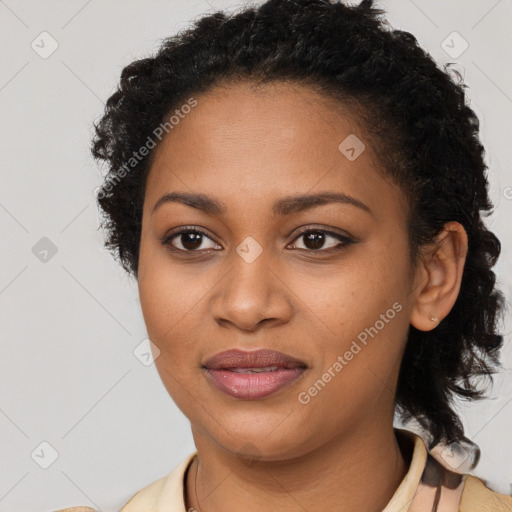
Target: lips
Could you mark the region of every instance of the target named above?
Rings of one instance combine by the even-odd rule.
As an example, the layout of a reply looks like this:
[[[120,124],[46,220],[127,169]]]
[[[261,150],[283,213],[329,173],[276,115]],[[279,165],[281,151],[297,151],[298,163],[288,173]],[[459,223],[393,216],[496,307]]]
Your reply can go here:
[[[307,366],[304,362],[293,358],[280,352],[269,350],[246,351],[236,350],[229,350],[216,355],[206,361],[203,366],[208,381],[217,389],[235,398],[247,400],[255,400],[263,398],[274,393],[298,380],[306,370]]]
[[[228,369],[259,369],[272,367],[283,368],[306,368],[307,366],[304,362],[293,358],[292,357],[277,351],[269,350],[245,351],[234,349],[219,353],[206,361],[203,366],[209,369]]]

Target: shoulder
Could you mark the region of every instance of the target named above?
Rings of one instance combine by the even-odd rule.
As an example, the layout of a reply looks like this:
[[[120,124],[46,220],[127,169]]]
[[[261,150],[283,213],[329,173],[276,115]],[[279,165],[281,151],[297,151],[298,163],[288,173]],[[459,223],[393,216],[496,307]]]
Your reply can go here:
[[[512,496],[508,496],[494,491],[487,487],[483,480],[470,474],[465,474],[465,483],[461,498],[460,507],[460,512],[510,512],[512,509]]]
[[[75,507],[68,508],[62,509],[60,509],[54,512],[98,512],[97,510],[89,507],[83,506],[79,506]]]
[[[184,497],[184,487],[185,477],[192,461],[197,454],[197,451],[182,459],[179,463],[169,474],[151,483],[133,495],[131,499],[123,506],[120,512],[155,512],[161,509],[161,504],[165,503],[172,510],[185,510]]]
[[[155,509],[158,500],[161,496],[166,483],[169,479],[168,475],[167,477],[163,477],[151,483],[134,494],[130,500],[124,505],[120,512],[128,512],[134,510],[143,510],[152,511]]]
[[[468,440],[452,445],[439,444],[430,449],[428,432],[425,439],[421,434],[423,431],[420,425],[411,434],[422,439],[423,443],[417,442],[419,452],[426,453],[425,463],[418,487],[409,512],[432,510],[432,504],[437,505],[439,510],[463,512],[512,512],[512,496],[499,493],[489,488],[487,481],[472,474],[469,472],[477,465],[480,455],[480,449],[476,444]],[[426,503],[431,505],[430,510],[425,507]],[[457,452],[456,447],[463,454]]]
[[[168,477],[162,477],[148,485],[134,494],[122,508],[120,512],[128,512],[134,510],[145,510],[149,512],[155,510],[157,500],[161,495],[165,483]],[[100,512],[97,510],[89,507],[81,506],[62,509],[53,512]]]
[[[139,491],[135,493],[123,507],[120,512],[135,510],[142,510],[153,511],[157,503],[157,499],[160,497],[165,483],[168,477],[163,477],[151,483]],[[99,512],[98,510],[88,507],[82,506],[78,506],[58,510],[53,512]]]
[[[490,489],[485,481],[467,472],[460,472],[449,469],[447,461],[432,453],[428,453],[426,461],[420,480],[408,512],[423,512],[427,510],[434,510],[456,512],[512,512],[512,496],[504,495]]]
[[[168,475],[162,477],[146,486],[131,496],[128,502],[124,504],[119,512],[155,512],[161,509],[163,503],[167,506],[171,505],[171,510],[184,510],[184,479],[188,469],[192,461],[197,454],[197,451],[182,459],[179,463]],[[80,506],[57,510],[52,512],[99,512],[98,510],[88,507]]]

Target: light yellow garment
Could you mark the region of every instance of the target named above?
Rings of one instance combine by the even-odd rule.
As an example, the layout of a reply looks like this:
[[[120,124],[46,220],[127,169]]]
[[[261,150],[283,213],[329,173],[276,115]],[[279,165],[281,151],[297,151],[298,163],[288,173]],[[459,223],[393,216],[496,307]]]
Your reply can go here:
[[[383,512],[464,512],[512,512],[512,497],[497,493],[488,488],[480,478],[467,474],[460,474],[449,470],[440,458],[428,452],[424,440],[415,433],[401,429],[396,429],[400,435],[408,436],[414,445],[410,468]],[[184,474],[198,452],[194,452],[179,463],[168,475],[153,482],[135,494],[124,506],[120,512],[186,512],[184,500]],[[55,512],[97,512],[93,509],[86,507],[74,507],[59,510]],[[434,505],[437,488],[440,482],[440,492],[436,509]]]

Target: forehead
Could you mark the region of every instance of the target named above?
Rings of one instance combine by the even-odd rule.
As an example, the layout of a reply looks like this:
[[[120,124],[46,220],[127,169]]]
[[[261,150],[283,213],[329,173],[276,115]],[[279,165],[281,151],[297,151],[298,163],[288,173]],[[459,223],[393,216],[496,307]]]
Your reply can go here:
[[[376,149],[355,114],[340,103],[317,92],[309,87],[282,82],[260,85],[243,82],[216,87],[206,93],[194,96],[197,104],[165,137],[157,149],[147,181],[146,201],[151,208],[162,194],[177,190],[213,195],[228,203],[245,202],[252,199],[269,199],[292,194],[303,194],[309,191],[333,189],[358,197],[364,202],[396,201],[400,193],[383,175]]]
[[[266,84],[256,84],[248,82],[222,84],[203,94],[195,97],[197,104],[164,139],[156,153],[164,153],[169,145],[176,158],[184,156],[179,147],[182,143],[195,144],[198,150],[216,152],[216,158],[228,153],[231,160],[235,149],[248,152],[252,149],[256,155],[263,146],[266,150],[262,158],[270,151],[283,153],[289,150],[298,155],[308,153],[314,158],[318,153],[330,155],[337,154],[338,144],[348,135],[358,133],[361,138],[366,138],[356,116],[350,113],[348,107],[308,87],[293,83],[277,82]],[[188,162],[195,155],[187,155]]]

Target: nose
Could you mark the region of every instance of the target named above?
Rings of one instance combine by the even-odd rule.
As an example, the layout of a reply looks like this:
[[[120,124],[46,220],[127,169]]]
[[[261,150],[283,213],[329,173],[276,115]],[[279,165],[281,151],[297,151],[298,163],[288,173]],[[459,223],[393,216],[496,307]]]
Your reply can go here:
[[[231,269],[219,283],[216,294],[211,298],[210,311],[215,321],[222,327],[234,327],[240,330],[252,332],[256,331],[263,325],[279,325],[289,322],[293,312],[290,290],[279,275],[278,269],[272,267],[271,261],[262,254],[254,261],[249,263],[237,254],[234,254]]]

